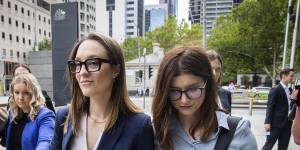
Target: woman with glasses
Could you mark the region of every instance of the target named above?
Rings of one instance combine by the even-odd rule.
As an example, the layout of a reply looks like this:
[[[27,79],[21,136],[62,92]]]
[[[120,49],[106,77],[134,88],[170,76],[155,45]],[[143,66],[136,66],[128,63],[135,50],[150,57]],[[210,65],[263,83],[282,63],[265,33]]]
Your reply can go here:
[[[125,68],[124,60],[121,49],[117,42],[110,38],[102,35],[94,34],[90,34],[86,37],[77,42],[71,52],[69,57],[67,74],[71,92],[71,105],[58,110],[54,137],[52,141],[50,149],[64,150],[68,149],[93,150],[98,149],[105,150],[109,150],[113,149],[118,150],[145,149],[154,149],[153,130],[151,123],[150,117],[141,112],[139,108],[130,100],[126,89]]]
[[[176,150],[207,149],[211,150],[215,148],[218,138],[221,134],[221,131],[224,132],[231,130],[227,121],[228,115],[219,109],[217,97],[216,84],[214,80],[210,63],[204,51],[199,47],[191,45],[181,45],[174,48],[167,52],[161,62],[158,72],[152,108],[153,118],[153,123],[158,143],[156,148],[165,150],[174,149]],[[253,150],[257,149],[256,141],[250,129],[250,122],[245,120],[240,120],[238,124],[232,140],[228,146],[221,146],[225,149],[234,149]]]

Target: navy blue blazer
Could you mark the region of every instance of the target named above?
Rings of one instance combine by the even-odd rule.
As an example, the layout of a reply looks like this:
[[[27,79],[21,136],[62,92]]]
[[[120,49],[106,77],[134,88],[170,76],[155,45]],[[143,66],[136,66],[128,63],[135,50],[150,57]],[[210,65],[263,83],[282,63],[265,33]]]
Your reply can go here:
[[[222,105],[225,110],[229,112],[227,113],[231,113],[231,102],[232,104],[231,92],[221,87],[219,87],[218,90],[218,94]]]
[[[36,118],[35,117],[34,121],[28,120],[23,130],[22,136],[21,139],[22,145],[22,149],[27,150],[45,149],[49,149],[49,146],[54,133],[54,130],[55,116],[54,112],[45,107],[41,107]],[[10,114],[6,137],[6,146],[7,150],[11,149],[10,148],[10,144],[9,141],[10,139],[13,121],[11,120],[11,116]]]
[[[150,117],[142,113],[138,113],[128,116],[120,115],[115,124],[109,131],[103,133],[99,144],[96,150],[154,150],[154,135]],[[63,131],[64,126],[63,124],[65,120],[69,110],[68,106],[64,106],[64,107],[58,110],[57,113],[56,123],[54,136],[51,143],[50,150],[66,150],[70,148],[70,144],[74,135],[73,132],[71,120],[68,124],[68,128],[67,133],[64,134]]]
[[[266,113],[265,124],[271,124],[271,127],[283,128],[285,124],[288,120],[288,111],[289,113],[288,100],[285,91],[282,85],[280,84],[278,84],[278,85],[270,90],[268,97],[267,108]]]

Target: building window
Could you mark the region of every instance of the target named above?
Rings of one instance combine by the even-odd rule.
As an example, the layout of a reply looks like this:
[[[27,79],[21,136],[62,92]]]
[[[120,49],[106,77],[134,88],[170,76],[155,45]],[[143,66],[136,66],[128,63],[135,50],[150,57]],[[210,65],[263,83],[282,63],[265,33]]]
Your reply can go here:
[[[25,44],[25,38],[23,38],[23,44]]]
[[[84,2],[80,2],[80,9],[83,10],[84,10],[84,6],[85,6]]]
[[[5,39],[5,34],[6,33],[2,32],[2,39]]]
[[[3,0],[0,0],[0,4],[3,5]]]
[[[24,8],[22,6],[21,11],[21,13],[24,14]]]
[[[51,21],[50,23],[50,19],[48,19],[48,23],[50,26]]]
[[[8,1],[8,8],[11,8],[11,3],[12,2]]]
[[[10,50],[10,56],[13,57],[13,50]]]
[[[29,38],[28,43],[30,46],[31,44],[31,40]]]
[[[12,40],[12,34],[9,34],[9,39]]]
[[[44,36],[46,36],[46,30],[44,30]]]
[[[31,26],[29,24],[28,26],[28,31],[32,30],[31,29]]]
[[[85,17],[84,13],[80,13],[80,19],[81,21],[85,21]]]
[[[11,18],[8,19],[9,23],[10,25],[11,23]]]
[[[25,60],[26,56],[26,53],[24,51],[23,53],[23,57]]]
[[[38,17],[39,21],[41,21],[41,16],[39,14]]]
[[[18,27],[18,21],[16,19],[15,25],[16,23],[16,27]]]
[[[85,29],[85,25],[84,24],[80,24],[80,28],[82,32],[83,31],[84,33]]]
[[[89,5],[88,4],[86,5],[87,11],[88,13],[89,11]]]
[[[130,1],[128,2],[126,3],[128,4],[134,4],[134,1]]]
[[[3,49],[2,53],[5,57],[6,55],[6,49]]]
[[[46,23],[46,18],[44,16],[43,19],[44,23]]]
[[[134,26],[128,26],[125,28],[130,29],[134,29]]]
[[[18,11],[18,7],[16,3],[15,6],[15,11]]]
[[[27,13],[28,16],[30,16],[30,10],[28,10]]]
[[[49,31],[48,36],[49,34],[49,39],[51,37],[51,33]]]
[[[17,58],[21,57],[20,56],[20,52],[18,50],[17,52]]]
[[[125,16],[129,17],[133,17],[135,15],[133,14],[128,14]]]
[[[16,36],[16,42],[19,42],[19,36]]]
[[[39,29],[39,34],[41,34],[41,29]]]
[[[22,23],[22,27],[24,30],[25,26],[24,22],[22,22]]]
[[[1,15],[1,22],[5,23],[4,22],[4,17],[5,16]]]

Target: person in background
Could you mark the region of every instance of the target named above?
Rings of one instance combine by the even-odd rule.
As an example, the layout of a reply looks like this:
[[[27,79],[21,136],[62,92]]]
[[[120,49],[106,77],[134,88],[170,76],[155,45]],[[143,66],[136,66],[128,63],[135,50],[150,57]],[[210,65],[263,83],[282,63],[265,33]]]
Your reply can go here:
[[[30,73],[31,73],[31,71],[29,67],[27,65],[23,64],[20,64],[16,65],[13,69],[13,76],[15,76],[19,74]],[[46,91],[44,90],[42,90],[42,93],[45,98],[45,104],[47,108],[51,110],[55,113],[55,109],[53,105],[53,103],[51,99],[48,95]]]
[[[60,109],[57,113],[55,132],[50,149],[53,150],[62,150],[71,149],[90,150],[94,149],[109,150],[113,149],[116,150],[154,150],[154,136],[152,124],[149,116],[141,112],[139,108],[131,101],[127,92],[126,86],[125,65],[122,51],[118,43],[114,40],[108,37],[98,34],[90,34],[77,42],[71,52],[69,57],[67,75],[71,92],[71,104]]]
[[[207,56],[210,62],[212,68],[214,79],[217,85],[218,85],[217,87],[218,93],[219,105],[229,113],[231,113],[231,105],[232,103],[231,92],[225,89],[220,86],[221,82],[222,72],[222,68],[223,62],[221,57],[217,52],[213,50],[208,50],[210,51],[206,51]]]
[[[152,108],[153,123],[157,139],[157,149],[169,150],[172,149],[177,150],[200,149],[211,150],[219,146],[223,149],[227,149],[231,150],[235,149],[252,150],[256,150],[257,146],[255,138],[250,129],[250,122],[244,119],[238,120],[235,130],[229,124],[228,119],[233,117],[221,111],[218,104],[216,83],[214,79],[211,65],[203,48],[193,45],[178,45],[166,53],[159,67],[154,94]],[[225,139],[220,140],[224,132],[230,132],[232,136],[227,145],[216,144]]]
[[[11,98],[9,102],[9,112],[8,122],[6,130],[6,138],[5,142],[7,150],[18,150],[22,149],[27,150],[44,149],[48,149],[54,132],[55,116],[54,112],[45,107],[44,108],[45,99],[42,94],[40,86],[36,78],[31,74],[19,74],[13,78],[12,82],[11,82],[9,91]]]
[[[299,92],[299,90],[295,90],[295,92],[293,92],[291,96],[291,100],[294,100],[296,104],[297,108],[295,117],[293,123],[292,128],[292,132],[294,140],[295,143],[299,145],[300,145],[300,99],[296,99],[298,98],[297,96]]]
[[[288,149],[289,141],[290,141],[292,121],[291,122],[288,118],[289,110],[291,110],[290,90],[288,86],[289,82],[290,84],[294,77],[294,70],[292,69],[283,69],[280,73],[280,78],[281,80],[279,84],[275,87],[271,89],[269,93],[268,98],[266,113],[265,124],[264,124],[266,132],[267,132],[271,133],[266,137],[266,141],[262,149],[265,150],[271,150],[274,145],[278,139],[278,149],[281,150],[286,150]]]

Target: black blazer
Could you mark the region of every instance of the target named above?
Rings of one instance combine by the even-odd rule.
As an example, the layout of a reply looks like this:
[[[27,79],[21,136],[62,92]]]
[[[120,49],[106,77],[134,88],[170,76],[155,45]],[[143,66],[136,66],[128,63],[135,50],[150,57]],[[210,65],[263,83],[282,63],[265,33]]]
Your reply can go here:
[[[154,136],[153,129],[151,124],[150,117],[142,113],[138,113],[128,116],[121,115],[117,120],[117,121],[113,127],[102,135],[100,142],[96,150],[154,150]],[[73,136],[72,121],[69,122],[68,127],[67,133],[63,134],[63,128],[64,128],[63,124],[68,113],[69,109],[66,105],[64,107],[58,110],[56,119],[54,136],[51,143],[50,150],[66,150],[70,148],[70,144],[74,135]]]
[[[218,94],[222,105],[224,109],[230,113],[231,113],[231,102],[232,104],[231,92],[221,87],[219,87],[218,90]]]
[[[278,84],[278,85],[270,90],[268,97],[267,108],[266,113],[265,124],[271,124],[271,127],[283,128],[283,127],[288,120],[288,111],[289,113],[288,100],[285,91],[282,85],[280,84]]]

